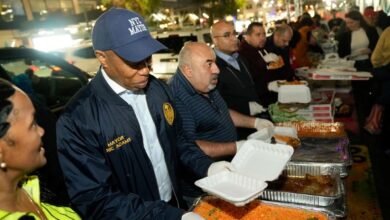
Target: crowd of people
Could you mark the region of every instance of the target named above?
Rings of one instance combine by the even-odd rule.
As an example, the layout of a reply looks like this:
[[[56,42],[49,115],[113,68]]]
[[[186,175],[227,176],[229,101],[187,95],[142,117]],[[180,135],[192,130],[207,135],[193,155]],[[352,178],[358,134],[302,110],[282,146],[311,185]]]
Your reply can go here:
[[[382,115],[389,100],[390,44],[389,40],[390,28],[377,22],[371,17],[379,15],[368,9],[363,15],[357,11],[350,11],[345,16],[345,20],[335,17],[326,24],[317,15],[313,18],[304,13],[295,24],[280,23],[268,38],[262,23],[254,22],[249,25],[240,40],[232,22],[221,20],[211,25],[210,32],[214,47],[201,42],[187,42],[180,51],[178,68],[174,76],[166,83],[150,75],[152,54],[167,47],[151,37],[143,18],[134,12],[119,8],[112,8],[98,18],[92,32],[92,41],[96,56],[101,65],[97,75],[72,98],[57,121],[55,131],[52,135],[56,136],[55,144],[49,143],[53,167],[59,163],[61,167],[50,172],[58,172],[56,181],[65,185],[58,185],[51,200],[41,199],[38,178],[29,174],[46,164],[44,130],[41,126],[31,97],[9,81],[0,79],[0,218],[5,219],[17,219],[28,216],[34,219],[175,219],[194,220],[203,218],[188,209],[203,192],[193,184],[196,180],[226,170],[233,170],[230,160],[246,142],[249,135],[264,129],[269,130],[274,126],[267,111],[267,106],[277,101],[276,93],[268,90],[268,84],[278,80],[296,80],[295,67],[312,66],[325,54],[320,45],[332,34],[338,42],[338,55],[354,60],[357,71],[368,71],[373,73],[373,80],[352,84],[357,106],[369,107],[361,117],[367,117],[364,128],[371,133],[380,133]],[[61,204],[55,203],[55,196],[61,197]]]

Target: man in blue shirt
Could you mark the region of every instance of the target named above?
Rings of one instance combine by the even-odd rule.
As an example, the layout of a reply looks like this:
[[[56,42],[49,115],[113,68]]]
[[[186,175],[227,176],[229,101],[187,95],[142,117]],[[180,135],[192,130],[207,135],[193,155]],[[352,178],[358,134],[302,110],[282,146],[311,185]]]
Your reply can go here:
[[[235,127],[242,127],[255,129],[259,130],[268,127],[273,127],[272,123],[263,119],[247,116],[233,110],[229,110],[225,102],[216,88],[219,74],[219,70],[216,64],[216,57],[212,49],[203,43],[195,42],[189,42],[184,45],[179,55],[179,66],[177,71],[169,83],[174,96],[174,103],[177,111],[182,120],[182,124],[185,138],[191,141],[195,141],[204,153],[216,160],[229,159],[235,154],[245,141],[237,141],[237,135]],[[199,196],[202,191],[194,189],[193,184],[194,178],[191,178],[191,174],[184,172],[186,183],[183,192],[187,198]]]

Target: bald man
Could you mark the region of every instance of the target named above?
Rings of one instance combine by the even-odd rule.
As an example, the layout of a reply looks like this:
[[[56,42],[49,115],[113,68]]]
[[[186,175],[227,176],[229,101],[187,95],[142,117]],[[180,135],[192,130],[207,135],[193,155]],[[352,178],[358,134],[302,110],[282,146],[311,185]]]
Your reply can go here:
[[[220,71],[216,64],[216,57],[213,50],[204,43],[194,42],[187,42],[180,51],[179,58],[179,65],[176,73],[169,82],[174,97],[173,98],[176,110],[182,122],[182,129],[186,139],[196,143],[204,153],[215,160],[227,159],[230,160],[244,143],[246,141],[237,141],[237,136],[235,127],[244,127],[259,130],[266,127],[274,126],[268,121],[244,115],[229,109],[216,88]],[[182,191],[185,199],[190,205],[193,201],[193,199],[201,195],[202,191],[194,186],[193,182],[197,179],[196,176],[188,171],[183,172]]]
[[[277,26],[273,34],[267,38],[266,42],[265,49],[268,53],[272,53],[277,55],[278,57],[272,64],[268,64],[268,69],[265,76],[267,84],[272,81],[279,80],[285,80],[292,81],[295,77],[294,71],[291,66],[290,61],[290,49],[289,45],[293,35],[293,30],[289,25],[285,24],[280,24],[282,25]],[[268,105],[277,101],[277,93],[271,92],[270,91],[269,96]]]

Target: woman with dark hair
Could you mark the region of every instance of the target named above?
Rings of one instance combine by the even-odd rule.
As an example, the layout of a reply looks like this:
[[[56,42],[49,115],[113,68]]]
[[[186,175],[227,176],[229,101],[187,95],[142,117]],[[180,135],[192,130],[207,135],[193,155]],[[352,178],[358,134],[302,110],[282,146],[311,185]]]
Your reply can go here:
[[[345,20],[348,31],[343,34],[340,37],[338,48],[338,53],[340,57],[347,57],[352,60],[356,61],[355,67],[360,71],[369,71],[372,67],[370,60],[370,56],[375,47],[379,37],[375,29],[367,24],[362,15],[359,11],[351,11],[345,15]]]
[[[348,30],[340,36],[338,47],[338,53],[340,57],[345,57],[355,61],[355,68],[359,71],[366,71],[371,72],[372,66],[370,59],[371,54],[375,47],[379,37],[375,28],[368,25],[359,11],[351,11],[345,15],[345,22]],[[353,94],[358,115],[359,125],[363,125],[366,117],[368,114],[374,101],[373,94],[377,91],[374,91],[375,87],[373,81],[352,81]]]
[[[43,220],[50,219],[81,219],[72,209],[65,207],[57,207],[40,201],[40,195],[38,178],[35,176],[28,176],[26,175],[46,164],[45,152],[41,139],[45,131],[36,123],[35,116],[35,110],[31,101],[24,92],[7,81],[0,79],[0,219],[7,219],[11,220],[18,219],[39,219]]]

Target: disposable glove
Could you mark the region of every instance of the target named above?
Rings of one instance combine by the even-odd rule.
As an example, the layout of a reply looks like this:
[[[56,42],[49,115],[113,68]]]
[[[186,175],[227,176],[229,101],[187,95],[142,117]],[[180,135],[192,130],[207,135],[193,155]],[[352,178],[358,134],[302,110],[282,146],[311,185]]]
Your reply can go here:
[[[249,102],[249,105],[250,115],[254,115],[259,114],[266,111],[266,109],[261,105],[256,102]]]
[[[264,54],[263,58],[266,63],[274,62],[278,60],[279,58],[279,56],[273,53],[269,53],[265,55]]]
[[[250,140],[254,139],[255,140],[260,140],[269,143],[271,142],[271,139],[273,135],[273,129],[271,127],[267,127],[253,133],[248,136],[247,139]]]
[[[254,126],[258,131],[264,128],[270,128],[274,129],[274,126],[272,122],[268,120],[259,118],[257,118],[256,117]]]
[[[197,214],[193,212],[189,212],[185,213],[182,217],[181,220],[204,220],[204,218]]]
[[[239,140],[241,141],[237,141],[236,144],[236,152],[238,152],[244,144],[246,141],[247,140]]]
[[[218,161],[220,162],[215,162],[211,164],[208,170],[207,175],[208,176],[214,175],[225,170],[233,170],[233,167],[230,162],[224,161]]]
[[[274,80],[276,81],[272,81],[268,83],[268,87],[267,85],[269,91],[278,92],[279,88],[279,86],[278,81],[282,81],[280,80]],[[282,80],[285,81],[287,80]]]

